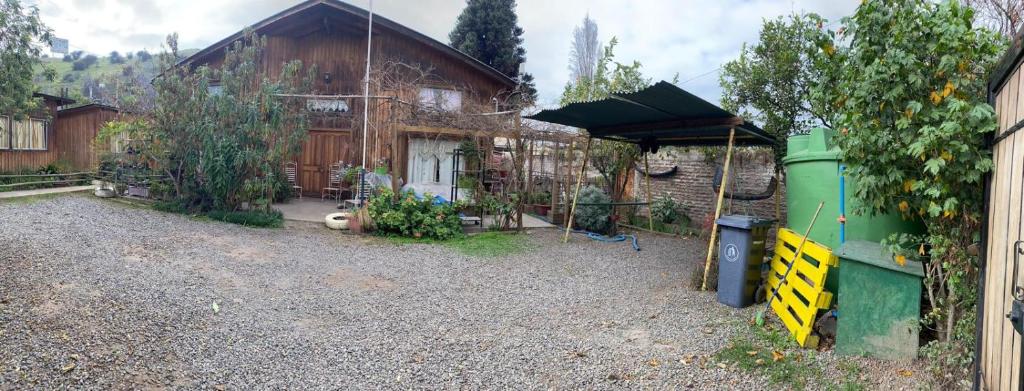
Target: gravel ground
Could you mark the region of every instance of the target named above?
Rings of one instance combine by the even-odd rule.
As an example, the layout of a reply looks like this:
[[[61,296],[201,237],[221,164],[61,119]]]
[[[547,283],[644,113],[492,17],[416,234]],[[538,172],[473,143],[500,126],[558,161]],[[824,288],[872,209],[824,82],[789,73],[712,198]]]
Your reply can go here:
[[[629,388],[762,389],[764,378],[758,374],[700,363],[726,344],[754,312],[718,306],[713,295],[688,288],[690,272],[701,264],[704,242],[647,235],[640,237],[641,253],[624,244],[601,244],[578,238],[563,246],[555,230],[536,230],[529,234],[530,251],[499,258],[470,258],[441,245],[400,245],[308,227],[267,230],[190,219],[82,196],[66,196],[27,203],[0,203],[0,388],[127,388],[240,389],[297,388],[452,389]],[[918,379],[896,375],[896,368],[918,369],[911,363],[901,367],[861,359],[869,387],[915,389]],[[824,352],[815,364],[828,368],[836,358]]]

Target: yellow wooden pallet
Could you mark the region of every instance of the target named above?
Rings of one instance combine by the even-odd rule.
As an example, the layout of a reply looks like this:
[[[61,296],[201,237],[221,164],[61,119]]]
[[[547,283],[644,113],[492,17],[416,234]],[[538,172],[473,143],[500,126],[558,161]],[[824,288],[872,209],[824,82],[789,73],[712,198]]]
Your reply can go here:
[[[788,267],[794,260],[796,250],[804,236],[791,230],[783,228],[779,230],[773,258],[771,262],[766,284],[769,296],[777,291],[780,295],[772,301],[771,306],[801,347],[817,347],[818,337],[813,334],[813,326],[819,309],[828,309],[834,294],[824,291],[824,283],[830,266],[838,266],[838,260],[830,248],[808,239],[804,245],[800,256],[783,283],[782,279]]]

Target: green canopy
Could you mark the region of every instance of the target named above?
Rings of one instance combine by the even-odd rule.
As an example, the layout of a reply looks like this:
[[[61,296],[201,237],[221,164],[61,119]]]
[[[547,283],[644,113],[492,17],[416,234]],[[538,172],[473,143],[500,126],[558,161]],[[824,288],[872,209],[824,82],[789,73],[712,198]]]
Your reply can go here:
[[[656,150],[658,146],[694,146],[727,145],[731,128],[735,128],[735,145],[770,145],[776,143],[776,139],[751,123],[668,82],[662,81],[650,87],[633,93],[623,94],[613,94],[608,98],[591,102],[573,103],[555,110],[545,110],[525,118],[586,129],[591,137],[634,143]]]

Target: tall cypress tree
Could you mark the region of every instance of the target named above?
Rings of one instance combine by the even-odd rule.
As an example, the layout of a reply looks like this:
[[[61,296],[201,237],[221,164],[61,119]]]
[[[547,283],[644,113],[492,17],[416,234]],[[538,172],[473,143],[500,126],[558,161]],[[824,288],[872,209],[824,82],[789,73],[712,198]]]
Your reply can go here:
[[[520,77],[525,99],[530,102],[535,101],[536,93],[532,74],[526,73],[520,75],[519,68],[524,61],[526,52],[522,45],[523,28],[519,27],[515,8],[516,4],[515,0],[467,0],[467,5],[457,20],[456,26],[449,35],[451,46],[475,58],[512,78]]]

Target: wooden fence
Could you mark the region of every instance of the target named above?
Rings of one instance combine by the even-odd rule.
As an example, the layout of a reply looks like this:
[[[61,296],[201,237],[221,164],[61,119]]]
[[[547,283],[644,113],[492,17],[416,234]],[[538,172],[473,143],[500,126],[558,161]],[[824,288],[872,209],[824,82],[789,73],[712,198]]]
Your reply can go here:
[[[986,390],[1017,390],[1020,386],[1021,335],[1016,332],[1007,317],[1013,301],[1012,290],[1020,284],[1014,280],[1014,268],[1021,269],[1015,261],[1016,243],[1024,238],[1021,224],[1024,211],[1024,133],[1018,131],[1024,124],[1024,73],[1020,68],[1020,45],[1007,55],[992,85],[991,99],[999,118],[998,130],[992,140],[994,168],[988,181],[988,196],[985,253],[982,277],[980,312],[981,322],[975,362],[979,371],[976,388]]]

